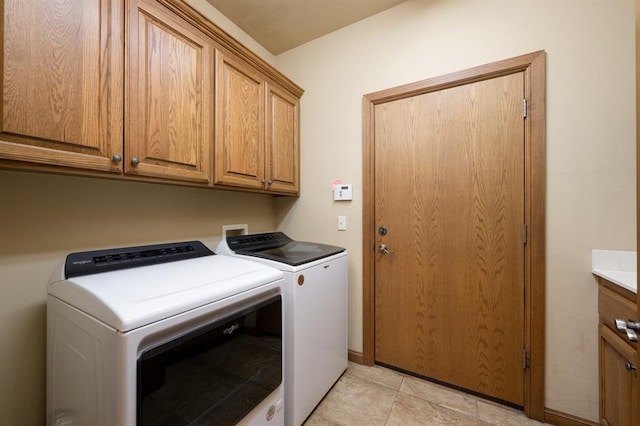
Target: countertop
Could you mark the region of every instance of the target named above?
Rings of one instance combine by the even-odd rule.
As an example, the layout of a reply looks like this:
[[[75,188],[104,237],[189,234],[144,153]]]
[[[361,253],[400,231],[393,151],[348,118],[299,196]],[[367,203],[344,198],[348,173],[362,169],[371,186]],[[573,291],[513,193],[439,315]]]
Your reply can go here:
[[[637,294],[637,270],[636,251],[630,251],[599,250],[594,249],[592,252],[592,273],[626,289],[631,291]]]

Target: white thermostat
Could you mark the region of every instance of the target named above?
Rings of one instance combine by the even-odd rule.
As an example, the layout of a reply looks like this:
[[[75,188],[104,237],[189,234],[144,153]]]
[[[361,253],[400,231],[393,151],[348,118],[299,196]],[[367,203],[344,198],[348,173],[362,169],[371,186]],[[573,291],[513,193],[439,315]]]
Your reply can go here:
[[[347,200],[353,200],[352,184],[336,184],[333,189],[334,196],[334,200],[338,201]]]

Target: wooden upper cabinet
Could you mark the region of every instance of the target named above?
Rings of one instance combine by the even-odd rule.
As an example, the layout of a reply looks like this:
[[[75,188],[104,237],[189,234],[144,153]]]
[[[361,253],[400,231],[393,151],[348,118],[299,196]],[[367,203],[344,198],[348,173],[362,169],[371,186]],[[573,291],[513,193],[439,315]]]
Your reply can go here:
[[[299,189],[299,98],[280,87],[268,81],[265,76],[234,57],[217,51],[215,162],[215,184],[247,188],[274,193],[297,194]]]
[[[273,84],[268,84],[267,97],[266,159],[267,181],[270,191],[297,194],[299,190],[299,99],[281,88]]]
[[[213,92],[214,48],[209,38],[198,29],[179,19],[154,1],[133,0],[128,2],[128,21],[129,25],[127,83],[125,110],[126,124],[126,138],[125,173],[203,183],[209,183],[211,174],[211,149],[213,145]]]
[[[215,178],[214,183],[256,189],[265,189],[264,160],[264,112],[265,106],[264,77],[252,68],[230,56],[217,51],[216,105],[215,164]]]
[[[120,173],[122,165],[117,160],[122,155],[123,133],[122,107],[123,103],[122,77],[123,69],[123,0],[42,0],[37,2],[18,0],[4,0],[2,11],[2,110],[0,128],[0,159],[4,159]]]
[[[299,185],[298,134],[300,88],[217,27],[183,0],[42,0],[36,1],[4,0],[1,7],[0,48],[2,71],[2,101],[0,115],[0,167],[64,172],[172,182],[200,186],[220,186],[279,194],[297,194]]]

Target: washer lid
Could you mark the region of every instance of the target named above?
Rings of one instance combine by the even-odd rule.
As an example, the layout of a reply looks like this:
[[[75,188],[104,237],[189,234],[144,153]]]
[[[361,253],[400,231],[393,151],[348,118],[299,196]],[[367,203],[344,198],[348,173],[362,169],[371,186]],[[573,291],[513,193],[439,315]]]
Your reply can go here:
[[[244,259],[225,256],[207,256],[198,258],[75,277],[50,283],[48,287],[49,294],[71,305],[117,330],[125,332],[255,288],[282,279],[283,273],[274,268]]]
[[[294,241],[282,232],[274,232],[272,233],[254,234],[234,236],[227,237],[227,243],[230,250],[238,254],[262,258],[271,260],[293,266],[297,266],[312,262],[345,251],[342,247],[333,246],[319,243],[299,241]]]

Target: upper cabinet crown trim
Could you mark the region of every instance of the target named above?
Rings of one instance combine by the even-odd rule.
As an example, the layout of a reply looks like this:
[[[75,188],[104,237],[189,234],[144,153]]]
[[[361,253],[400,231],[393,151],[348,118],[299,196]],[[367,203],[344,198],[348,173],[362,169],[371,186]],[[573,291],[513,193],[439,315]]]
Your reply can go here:
[[[197,27],[211,37],[219,46],[243,59],[259,70],[271,79],[278,83],[297,97],[301,97],[304,92],[302,88],[278,71],[270,64],[250,50],[232,36],[219,27],[191,6],[186,3],[182,0],[157,0],[157,1],[188,22]]]

